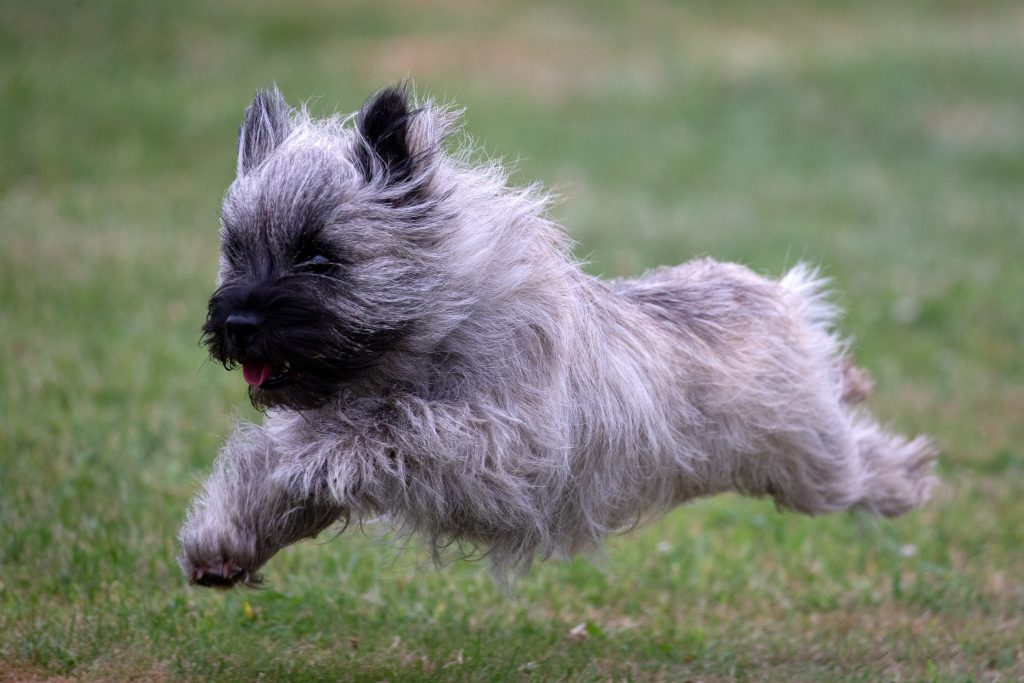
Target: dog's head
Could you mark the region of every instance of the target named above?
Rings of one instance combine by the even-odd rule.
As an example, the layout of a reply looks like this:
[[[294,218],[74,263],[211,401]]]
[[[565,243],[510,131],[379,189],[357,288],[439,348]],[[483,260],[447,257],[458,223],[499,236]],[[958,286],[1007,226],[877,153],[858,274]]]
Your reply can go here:
[[[322,405],[347,384],[372,371],[388,353],[406,351],[441,279],[430,227],[445,219],[439,215],[441,200],[433,186],[442,144],[453,118],[430,107],[411,110],[404,86],[378,92],[355,116],[355,126],[342,119],[313,120],[304,112],[291,109],[276,88],[260,92],[246,112],[239,136],[237,177],[226,194],[222,210],[219,286],[210,299],[203,339],[213,358],[229,367],[241,366],[254,405],[301,409]]]

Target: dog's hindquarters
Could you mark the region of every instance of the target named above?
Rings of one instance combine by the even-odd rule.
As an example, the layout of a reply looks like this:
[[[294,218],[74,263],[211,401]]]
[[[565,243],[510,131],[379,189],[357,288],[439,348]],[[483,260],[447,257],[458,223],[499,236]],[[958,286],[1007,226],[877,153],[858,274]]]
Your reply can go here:
[[[782,506],[812,515],[855,508],[887,516],[899,515],[923,503],[935,479],[931,470],[936,451],[925,438],[910,440],[885,432],[864,410],[852,407],[870,391],[870,378],[849,362],[844,345],[833,332],[838,310],[828,302],[824,281],[808,268],[799,265],[775,283],[739,266],[704,260],[654,272],[643,278],[619,283],[619,291],[679,336],[678,391],[690,404],[683,407],[687,415],[703,414],[700,434],[685,434],[694,428],[691,420],[680,421],[679,431],[697,442],[705,458],[696,464],[706,485],[704,489],[683,491],[680,499],[732,489],[749,495],[770,495]]]

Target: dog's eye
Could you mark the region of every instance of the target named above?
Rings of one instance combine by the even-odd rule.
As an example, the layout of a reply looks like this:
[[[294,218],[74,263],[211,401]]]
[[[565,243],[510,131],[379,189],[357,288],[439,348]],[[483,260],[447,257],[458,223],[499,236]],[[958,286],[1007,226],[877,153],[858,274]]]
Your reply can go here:
[[[304,260],[294,267],[299,270],[317,273],[324,273],[330,270],[335,264],[329,259],[321,254],[317,254]]]

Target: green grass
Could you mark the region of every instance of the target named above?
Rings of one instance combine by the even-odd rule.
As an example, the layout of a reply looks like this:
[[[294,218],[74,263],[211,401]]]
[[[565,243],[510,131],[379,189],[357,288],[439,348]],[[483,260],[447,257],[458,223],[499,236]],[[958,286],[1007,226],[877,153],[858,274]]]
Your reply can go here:
[[[1024,13],[1017,2],[624,3],[398,2],[223,2],[0,2],[0,679],[357,680],[1016,680],[1024,675],[1024,181]],[[468,106],[467,130],[490,153],[518,160],[517,182],[541,179],[565,197],[554,213],[568,225],[592,271],[616,276],[706,253],[776,273],[800,258],[819,263],[835,281],[859,358],[879,381],[872,407],[905,433],[931,432],[942,446],[943,485],[927,507],[893,522],[838,515],[814,520],[776,512],[768,502],[725,497],[699,502],[608,545],[607,557],[545,563],[504,593],[479,564],[458,563],[436,572],[415,547],[400,554],[379,527],[289,549],[268,565],[268,590],[224,594],[188,589],[173,559],[183,509],[237,415],[251,416],[239,378],[205,362],[197,341],[215,269],[218,199],[233,175],[235,127],[254,90],[276,80],[294,102],[311,96],[314,111],[353,110],[370,91],[407,74],[421,89]]]

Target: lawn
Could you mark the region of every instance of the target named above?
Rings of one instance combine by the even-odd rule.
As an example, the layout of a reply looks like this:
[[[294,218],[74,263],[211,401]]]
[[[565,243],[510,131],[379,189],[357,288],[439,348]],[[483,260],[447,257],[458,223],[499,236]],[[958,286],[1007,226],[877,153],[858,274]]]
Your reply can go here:
[[[268,2],[0,1],[0,680],[485,680],[1006,681],[1024,678],[1024,32],[1024,8],[1016,2],[594,2]],[[941,486],[927,506],[895,521],[845,515],[814,519],[777,512],[769,502],[725,496],[692,504],[608,544],[606,555],[545,563],[503,590],[480,563],[455,562],[437,570],[416,546],[401,550],[379,525],[287,549],[267,566],[267,589],[221,593],[189,588],[175,563],[177,529],[189,500],[235,419],[254,416],[239,376],[208,362],[197,342],[216,268],[218,203],[234,172],[236,127],[255,89],[276,81],[290,99],[321,113],[354,110],[370,92],[407,75],[421,92],[468,108],[464,130],[485,154],[515,161],[514,181],[542,180],[562,198],[552,211],[578,242],[577,254],[592,272],[614,277],[705,254],[774,274],[804,258],[833,278],[858,358],[878,381],[871,407],[903,433],[931,433],[942,448]]]

